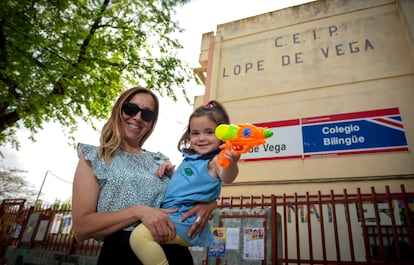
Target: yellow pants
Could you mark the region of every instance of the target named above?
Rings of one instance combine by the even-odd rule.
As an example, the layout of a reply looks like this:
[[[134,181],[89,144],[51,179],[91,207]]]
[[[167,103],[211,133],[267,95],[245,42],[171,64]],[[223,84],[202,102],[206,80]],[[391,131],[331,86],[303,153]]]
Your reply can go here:
[[[144,224],[139,224],[132,232],[130,238],[130,244],[132,249],[135,254],[140,260],[144,265],[168,265],[168,261],[162,248],[159,243],[155,241],[150,231]],[[175,235],[177,236],[173,239],[162,244],[178,244],[184,246],[190,246],[192,245],[179,236]]]

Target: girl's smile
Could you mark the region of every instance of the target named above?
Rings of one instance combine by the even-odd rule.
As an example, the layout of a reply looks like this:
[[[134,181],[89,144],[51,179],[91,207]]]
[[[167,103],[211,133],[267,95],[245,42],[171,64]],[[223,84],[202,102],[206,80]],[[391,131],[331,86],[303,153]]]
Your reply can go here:
[[[216,150],[219,148],[220,142],[217,138],[215,134],[215,129],[217,124],[206,116],[199,117],[193,117],[190,122],[190,136],[191,148],[197,153],[202,154],[206,154]]]

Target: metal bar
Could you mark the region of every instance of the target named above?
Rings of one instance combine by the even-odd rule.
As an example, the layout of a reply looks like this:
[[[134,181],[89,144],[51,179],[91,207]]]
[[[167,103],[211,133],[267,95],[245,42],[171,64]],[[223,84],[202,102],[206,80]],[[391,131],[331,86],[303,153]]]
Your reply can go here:
[[[306,192],[306,199],[307,213],[306,218],[308,234],[309,255],[309,257],[310,261],[311,259],[311,263],[309,264],[314,264],[312,263],[313,259],[313,251],[312,236],[311,217],[311,206],[309,198],[309,194],[310,193]]]
[[[283,214],[284,212],[283,219],[284,239],[284,257],[282,258],[287,259],[288,257],[288,241],[289,235],[288,237],[287,223],[288,225],[286,218],[287,220],[287,207],[289,207],[286,200],[286,194],[284,194],[283,197]],[[286,265],[289,263],[287,262],[285,262]]]
[[[413,247],[414,241],[413,222],[414,220],[412,220],[411,215],[412,213],[409,206],[409,200],[407,194],[405,190],[405,186],[403,184],[399,187],[401,187],[401,189],[403,201],[404,210],[406,221],[405,225],[407,229],[409,238],[409,242],[411,242],[411,248],[413,252],[414,250],[414,245]],[[414,195],[412,195],[411,199],[414,199]]]
[[[402,260],[402,256],[399,242],[397,229],[396,222],[394,214],[393,199],[391,198],[390,189],[388,185],[384,188],[386,188],[386,192],[388,205],[390,213],[391,222],[392,226],[392,232],[395,244],[396,251],[397,255],[397,260],[400,262]],[[392,243],[391,246],[392,248]]]
[[[332,202],[332,214],[334,230],[334,236],[336,253],[336,257],[337,261],[340,261],[341,257],[340,253],[339,240],[338,230],[337,217],[336,211],[335,196],[333,190],[331,190],[330,193],[331,198]]]
[[[373,201],[374,213],[375,215],[376,225],[378,236],[380,248],[380,252],[381,260],[384,261],[386,260],[386,257],[384,244],[382,231],[380,213],[379,215],[378,203],[379,201],[376,195],[375,188],[373,187],[371,187],[371,194]]]
[[[325,233],[324,224],[324,220],[323,215],[324,217],[323,206],[322,208],[323,204],[321,197],[321,193],[322,192],[318,191],[318,196],[319,214],[319,219],[321,235],[322,247],[322,249],[323,261],[325,265],[327,260],[326,249],[326,244]]]
[[[298,197],[296,191],[294,197],[295,201],[295,221],[296,243],[297,257],[296,257],[298,260],[298,265],[302,264],[299,262],[300,258],[300,244],[299,227],[299,218],[298,216],[299,212]],[[287,258],[289,257],[284,257]]]
[[[344,189],[344,202],[345,214],[347,225],[348,232],[349,244],[351,259],[352,262],[355,262],[355,253],[353,239],[352,232],[352,228],[349,210],[349,202],[347,191],[348,190]],[[360,211],[362,211],[363,212],[361,199],[360,201],[359,199],[358,202],[360,205]],[[357,193],[359,194],[359,187]],[[365,221],[364,224],[363,226],[365,226]]]
[[[278,225],[278,216],[276,202],[276,198],[273,194],[272,196],[271,219],[271,221],[273,225],[269,226],[273,229],[272,234],[271,242],[274,247],[271,248],[271,263],[273,264],[277,264],[278,250],[278,239],[277,241],[278,235],[278,229],[277,231]]]
[[[364,245],[365,249],[366,257],[367,262],[370,263],[372,262],[372,258],[369,243],[369,238],[367,232],[365,221],[363,206],[362,196],[361,195],[360,188],[357,188],[357,201],[359,208],[359,213],[361,224],[364,241]],[[352,261],[354,261],[354,255],[352,258]]]

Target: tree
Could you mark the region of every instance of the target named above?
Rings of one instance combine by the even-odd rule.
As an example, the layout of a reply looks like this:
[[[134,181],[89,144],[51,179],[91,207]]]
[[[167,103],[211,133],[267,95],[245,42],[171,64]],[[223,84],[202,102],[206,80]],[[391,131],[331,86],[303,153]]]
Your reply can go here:
[[[22,174],[27,172],[19,169],[12,169],[0,168],[0,203],[4,199],[18,199],[22,198],[27,199],[28,202],[34,202],[36,197],[37,192],[35,191],[35,187],[28,182]]]
[[[162,95],[177,100],[176,88],[180,89],[185,99],[189,102],[184,85],[192,80],[197,80],[193,70],[188,65],[177,58],[177,51],[183,47],[173,35],[181,32],[177,22],[172,20],[173,7],[189,2],[187,0],[29,0],[1,0],[0,17],[0,146],[9,143],[15,148],[19,149],[19,143],[15,137],[16,130],[23,126],[31,131],[30,139],[35,140],[34,136],[46,121],[61,123],[65,131],[73,141],[73,134],[77,128],[77,120],[83,120],[94,127],[94,120],[107,118],[114,100],[127,85],[142,85],[150,88]]]

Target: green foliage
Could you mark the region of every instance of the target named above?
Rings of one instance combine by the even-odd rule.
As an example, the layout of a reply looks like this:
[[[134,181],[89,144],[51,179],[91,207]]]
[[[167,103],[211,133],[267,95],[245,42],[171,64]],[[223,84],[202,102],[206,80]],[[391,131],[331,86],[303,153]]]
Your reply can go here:
[[[55,199],[55,201],[52,205],[52,209],[55,210],[70,210],[71,208],[71,198],[69,198],[64,201],[57,199]]]
[[[93,126],[93,120],[107,118],[115,98],[131,84],[149,87],[160,94],[176,100],[175,88],[179,88],[188,102],[185,86],[190,80],[196,80],[195,74],[188,65],[177,58],[176,52],[183,47],[172,35],[181,31],[177,23],[171,19],[175,5],[183,4],[189,0],[60,0],[40,0],[36,1],[22,0],[1,0],[0,17],[0,146],[7,142],[11,143],[14,148],[20,148],[14,132],[22,125],[30,130],[32,139],[44,122],[59,122],[70,136],[77,128],[76,118],[80,118]]]

